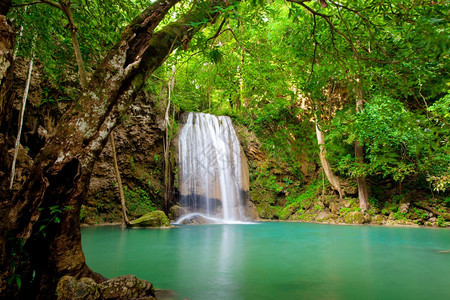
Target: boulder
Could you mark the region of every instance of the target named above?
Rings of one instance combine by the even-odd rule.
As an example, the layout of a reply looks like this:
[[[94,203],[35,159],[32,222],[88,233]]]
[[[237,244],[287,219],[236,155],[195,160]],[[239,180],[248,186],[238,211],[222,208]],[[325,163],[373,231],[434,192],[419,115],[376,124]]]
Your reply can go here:
[[[188,213],[188,210],[185,208],[178,205],[173,205],[175,206],[170,207],[169,211],[169,215],[170,219],[175,220],[179,218],[179,217]]]
[[[408,213],[411,204],[410,199],[410,198],[406,196],[400,199],[399,208],[398,210],[402,213]]]
[[[348,213],[344,218],[345,222],[351,224],[362,224],[366,221],[365,217],[363,213],[359,211],[355,211]]]
[[[154,299],[156,300],[155,293],[152,283],[145,280],[140,279],[133,275],[123,275],[125,276],[116,277],[97,285],[99,289],[101,295],[101,299],[133,299],[137,298]]]
[[[144,215],[137,219],[130,222],[131,227],[169,227],[171,226],[170,221],[163,211],[162,211],[156,210],[158,211],[151,212]]]
[[[256,207],[259,217],[263,219],[272,219],[274,215],[274,210],[270,205],[269,203],[265,202],[261,203],[258,203]]]
[[[139,299],[156,300],[155,291],[151,282],[140,279],[133,275],[123,275],[125,276],[116,277],[98,284],[90,278],[82,278],[78,280],[71,276],[63,276],[58,283],[56,293],[58,300],[95,300],[118,299]]]
[[[82,278],[79,280],[77,280],[73,277],[67,275],[62,277],[58,283],[57,288],[57,300],[76,300],[80,299],[87,300],[94,300],[101,299],[99,290],[95,281],[90,278]]]
[[[328,209],[324,209],[326,210],[321,211],[317,216],[316,220],[319,221],[327,220],[330,217],[331,213]]]
[[[206,216],[199,213],[192,213],[194,214],[189,214],[183,217],[179,220],[178,219],[178,224],[196,224],[194,225],[203,224],[211,224],[216,223],[216,219],[211,218]]]
[[[380,214],[378,214],[374,216],[371,221],[372,224],[380,225],[383,224],[384,220],[384,216]]]

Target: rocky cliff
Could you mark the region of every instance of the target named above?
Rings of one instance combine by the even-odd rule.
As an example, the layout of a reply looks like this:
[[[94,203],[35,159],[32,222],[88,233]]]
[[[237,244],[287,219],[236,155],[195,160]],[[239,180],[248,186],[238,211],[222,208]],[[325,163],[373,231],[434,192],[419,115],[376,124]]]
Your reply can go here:
[[[142,92],[114,132],[119,169],[121,174],[128,206],[131,217],[137,217],[153,209],[162,207],[163,159],[163,131],[164,99],[159,101],[157,96]],[[18,158],[14,188],[15,190],[22,184],[29,172],[29,168],[40,149],[44,144],[47,138],[53,134],[56,123],[72,103],[73,98],[68,91],[77,91],[76,75],[67,73],[64,89],[56,86],[44,75],[42,66],[39,62],[35,61],[25,112],[24,121]],[[109,141],[94,168],[85,205],[82,210],[82,221],[89,223],[95,223],[119,221],[121,217],[119,194],[114,173],[111,147]],[[10,141],[9,145],[8,160],[12,161],[14,151],[13,146],[18,129],[18,121],[28,69],[28,61],[18,58],[16,62],[12,93],[14,100],[11,125],[8,133]],[[1,171],[10,174],[10,169]]]

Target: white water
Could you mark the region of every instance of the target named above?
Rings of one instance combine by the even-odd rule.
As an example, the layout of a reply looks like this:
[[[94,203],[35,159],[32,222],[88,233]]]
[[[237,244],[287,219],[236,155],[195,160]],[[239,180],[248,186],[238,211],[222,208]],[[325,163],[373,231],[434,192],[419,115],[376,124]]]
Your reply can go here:
[[[187,207],[189,214],[181,217],[176,223],[180,223],[189,218],[200,217],[203,221],[211,223],[234,223],[246,220],[243,204],[244,201],[241,190],[242,172],[240,146],[230,118],[223,116],[217,116],[201,113],[189,113],[186,123],[180,133],[179,139],[180,191],[180,200],[183,206]]]

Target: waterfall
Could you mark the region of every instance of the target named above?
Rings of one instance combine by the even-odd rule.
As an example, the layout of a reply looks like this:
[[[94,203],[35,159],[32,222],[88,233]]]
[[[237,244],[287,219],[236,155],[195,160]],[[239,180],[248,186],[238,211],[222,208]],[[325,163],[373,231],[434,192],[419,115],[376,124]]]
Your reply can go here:
[[[231,119],[225,116],[217,116],[201,113],[189,113],[186,122],[179,135],[179,172],[180,204],[188,209],[189,214],[181,217],[178,224],[194,216],[201,216],[202,222],[229,223],[247,220],[248,210],[246,195],[242,187],[243,176],[240,145],[233,127]]]

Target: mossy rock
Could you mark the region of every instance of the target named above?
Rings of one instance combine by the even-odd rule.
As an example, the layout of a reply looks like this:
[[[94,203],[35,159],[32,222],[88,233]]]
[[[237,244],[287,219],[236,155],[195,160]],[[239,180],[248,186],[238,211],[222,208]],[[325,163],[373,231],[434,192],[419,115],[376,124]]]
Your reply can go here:
[[[312,213],[306,212],[302,214],[295,213],[297,214],[295,214],[291,215],[289,219],[292,220],[299,220],[309,222],[314,220],[317,218],[317,214],[316,213]]]
[[[445,221],[450,221],[450,213],[442,213],[441,215]]]
[[[331,212],[327,209],[324,210],[320,212],[319,213],[316,218],[316,221],[321,222],[325,221],[330,218]]]
[[[363,213],[359,211],[353,211],[344,216],[344,220],[346,223],[353,224],[363,224],[365,221],[365,217]]]
[[[376,214],[378,215],[373,216],[371,221],[373,225],[374,224],[379,225],[383,224],[384,220],[384,216],[380,214]]]
[[[300,203],[294,203],[288,205],[284,208],[282,210],[280,214],[280,219],[285,220],[286,220],[292,215],[299,210],[300,206]]]
[[[270,203],[259,203],[258,205],[257,203],[256,209],[260,218],[265,219],[272,219],[275,213],[274,209],[268,204]]]
[[[170,207],[169,211],[169,215],[170,219],[175,220],[179,218],[181,216],[188,213],[188,210],[185,208],[177,205],[173,205],[175,206]]]
[[[134,227],[170,227],[170,221],[163,211],[156,210],[158,211],[151,212],[144,215],[137,219],[130,222],[131,226]]]
[[[252,202],[256,204],[260,203],[264,203],[275,204],[277,201],[277,197],[276,193],[272,191],[268,191],[267,189],[255,188],[254,188],[250,190],[250,195]]]

